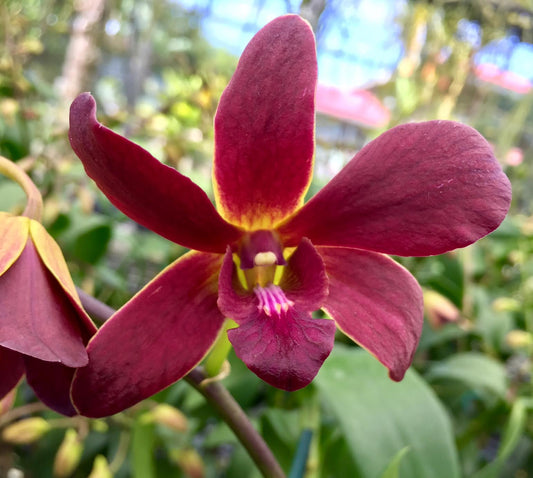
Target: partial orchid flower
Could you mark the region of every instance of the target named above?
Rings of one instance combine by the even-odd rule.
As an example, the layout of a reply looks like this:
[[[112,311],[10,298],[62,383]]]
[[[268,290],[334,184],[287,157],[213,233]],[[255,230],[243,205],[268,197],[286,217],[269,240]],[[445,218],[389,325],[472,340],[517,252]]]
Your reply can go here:
[[[214,189],[217,209],[198,186],[136,145],[97,122],[95,101],[89,93],[81,94],[71,105],[70,142],[88,174],[114,205],[132,219],[172,241],[192,249],[159,274],[104,324],[88,345],[89,365],[76,373],[72,389],[73,402],[81,414],[97,417],[116,413],[153,394],[184,376],[205,357],[215,342],[226,334],[225,319],[232,318],[238,325],[226,333],[236,353],[253,372],[273,386],[290,391],[309,385],[332,349],[337,328],[385,364],[392,380],[401,380],[410,365],[420,336],[423,320],[422,292],[416,280],[407,270],[385,255],[428,256],[467,246],[497,228],[509,210],[511,187],[484,138],[472,128],[449,120],[407,124],[389,130],[364,147],[318,194],[304,204],[313,168],[317,67],[314,36],[308,24],[295,14],[275,19],[254,36],[242,55],[233,78],[222,95],[215,118]],[[311,314],[321,308],[329,318],[316,318]]]
[[[42,200],[39,192],[28,176],[14,163],[0,156],[0,173],[4,174],[20,184],[28,196],[27,206],[20,217],[0,211],[0,399],[8,394],[25,374],[28,383],[34,390],[38,398],[55,411],[67,415],[76,415],[70,399],[70,386],[75,369],[87,365],[88,357],[85,347],[90,338],[96,331],[96,327],[83,309],[60,248],[39,222],[42,209]]]

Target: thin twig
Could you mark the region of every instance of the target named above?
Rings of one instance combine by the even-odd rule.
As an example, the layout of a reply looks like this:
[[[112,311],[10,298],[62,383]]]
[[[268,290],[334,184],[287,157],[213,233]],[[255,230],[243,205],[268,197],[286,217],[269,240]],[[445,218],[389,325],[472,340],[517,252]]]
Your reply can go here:
[[[46,405],[41,402],[34,402],[29,404],[28,404],[17,407],[10,410],[0,417],[0,427],[1,427],[19,418],[38,412],[43,411],[48,409]]]
[[[202,383],[209,377],[203,371],[201,367],[195,367],[184,379],[205,397],[207,401],[211,404],[233,431],[239,440],[247,450],[261,472],[265,477],[272,478],[284,478],[285,474],[263,439],[253,426],[245,413],[226,388],[219,382]]]
[[[269,448],[261,436],[253,426],[248,417],[237,402],[225,387],[219,382],[204,383],[204,380],[208,378],[201,367],[196,367],[184,378],[188,383],[201,393],[233,431],[238,439],[246,449],[262,474],[268,478],[285,478],[285,474]],[[87,312],[92,316],[104,322],[115,312],[112,308],[86,293],[78,289],[81,302]]]
[[[111,307],[92,296],[88,294],[78,287],[76,289],[81,301],[84,308],[89,314],[90,316],[99,321],[104,322],[112,316],[116,311]]]

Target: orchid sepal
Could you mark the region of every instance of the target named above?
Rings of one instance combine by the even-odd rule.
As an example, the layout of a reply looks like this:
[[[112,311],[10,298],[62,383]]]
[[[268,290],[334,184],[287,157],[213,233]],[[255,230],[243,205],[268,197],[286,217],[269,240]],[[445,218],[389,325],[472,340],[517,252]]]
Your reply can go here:
[[[217,339],[225,321],[216,304],[217,296],[217,274],[223,256],[190,251],[161,272],[108,320],[91,339],[88,345],[89,365],[77,370],[72,385],[71,394],[74,405],[80,414],[90,417],[100,417],[114,414],[159,391],[183,377],[205,357]]]
[[[218,210],[226,220],[248,230],[271,229],[300,206],[311,181],[313,165],[315,116],[314,101],[317,78],[317,66],[315,44],[312,29],[306,21],[295,15],[285,15],[271,22],[258,32],[244,50],[235,73],[222,95],[215,118],[215,150],[213,180]]]
[[[168,239],[186,247],[207,252],[224,252],[226,245],[236,243],[243,234],[241,229],[226,222],[216,210],[205,192],[188,178],[172,168],[163,164],[141,147],[101,125],[96,118],[96,102],[89,93],[83,93],[77,97],[71,105],[69,137],[72,148],[81,160],[87,173],[115,206],[137,222]]]

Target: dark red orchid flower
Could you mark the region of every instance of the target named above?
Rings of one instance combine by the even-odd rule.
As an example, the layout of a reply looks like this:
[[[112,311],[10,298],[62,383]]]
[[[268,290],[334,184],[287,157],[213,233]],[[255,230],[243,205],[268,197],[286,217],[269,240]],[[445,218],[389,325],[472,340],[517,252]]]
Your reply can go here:
[[[401,380],[410,364],[422,330],[422,290],[410,273],[384,254],[424,256],[438,254],[470,244],[495,229],[505,217],[511,199],[510,185],[487,143],[473,128],[447,120],[397,126],[364,147],[335,178],[304,206],[303,199],[312,177],[314,145],[314,105],[317,71],[314,37],[307,23],[294,14],[277,18],[256,34],[243,53],[234,76],[222,96],[215,119],[214,186],[217,210],[203,191],[183,175],[159,162],[143,149],[96,122],[94,99],[87,93],[80,95],[71,106],[70,142],[89,175],[115,206],[140,224],[192,250],[168,267],[104,324],[88,345],[90,365],[77,371],[72,388],[73,400],[80,413],[93,417],[115,413],[151,395],[186,375],[209,351],[229,316],[239,325],[227,332],[237,355],[263,380],[284,390],[296,390],[310,383],[333,347],[336,326],[388,367],[391,379]],[[312,317],[311,312],[322,308],[332,320]]]
[[[0,211],[0,399],[6,396],[17,384],[24,374],[39,399],[55,411],[67,415],[76,415],[70,399],[70,385],[76,368],[87,365],[88,357],[85,346],[97,329],[83,309],[60,248],[34,216],[40,216],[41,198],[39,192],[25,173],[7,159],[0,157],[0,172],[19,182],[28,195],[28,205],[23,216],[15,216]]]

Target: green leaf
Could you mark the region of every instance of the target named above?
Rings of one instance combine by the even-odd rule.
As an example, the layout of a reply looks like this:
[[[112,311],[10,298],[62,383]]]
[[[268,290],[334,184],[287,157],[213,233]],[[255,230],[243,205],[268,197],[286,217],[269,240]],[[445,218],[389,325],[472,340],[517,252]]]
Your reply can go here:
[[[528,410],[533,409],[533,399],[518,398],[512,408],[511,413],[502,438],[496,459],[474,474],[472,478],[497,478],[505,462],[510,456],[515,449],[524,431],[526,424]]]
[[[494,298],[491,296],[485,287],[477,286],[471,286],[470,292],[474,300],[475,306],[475,330],[483,339],[485,347],[494,351],[500,351],[505,348],[505,338],[508,333],[513,327],[513,322],[511,316],[495,312],[493,305]]]
[[[423,327],[422,335],[416,351],[419,353],[433,347],[439,346],[456,340],[464,337],[468,335],[469,331],[465,330],[454,323],[444,325],[441,329],[435,330],[425,320]]]
[[[359,472],[355,465],[351,452],[345,437],[337,425],[328,419],[320,431],[319,462],[320,468],[315,475],[310,474],[312,478],[323,477],[341,477],[360,478]]]
[[[59,240],[65,252],[72,255],[77,259],[90,264],[95,264],[105,254],[112,235],[112,229],[109,220],[105,217],[96,215],[89,217],[80,218],[72,214],[70,227],[60,236]]]
[[[432,390],[414,370],[408,371],[403,381],[399,383],[390,380],[384,367],[368,353],[362,350],[337,344],[332,354],[326,361],[314,382],[318,388],[320,395],[336,416],[345,437],[358,471],[358,476],[362,478],[375,478],[381,476],[385,464],[395,459],[404,448],[409,447],[410,452],[402,458],[399,467],[399,478],[425,477],[440,478],[459,478],[459,472],[457,452],[454,443],[450,421],[443,407]]]
[[[265,411],[261,418],[261,433],[281,465],[285,469],[289,469],[294,458],[299,435],[301,431],[300,414],[298,410],[286,410],[270,408]]]
[[[73,245],[73,252],[75,256],[84,261],[91,264],[95,263],[105,254],[108,245],[111,238],[112,232],[111,228],[109,224],[99,224],[80,233],[76,238]]]
[[[501,363],[491,358],[476,352],[468,352],[454,355],[445,360],[438,363],[431,367],[425,377],[429,382],[433,382],[447,380],[459,381],[470,389],[482,394],[488,393],[500,398],[504,398],[507,390],[507,382],[505,369]]]
[[[155,431],[154,424],[144,424],[139,420],[137,420],[132,431],[130,458],[132,468],[133,478],[156,478],[156,471],[154,459]]]
[[[398,452],[393,458],[382,475],[381,474],[381,478],[399,478],[399,471],[401,462],[404,457],[409,451],[409,447],[405,447]]]

